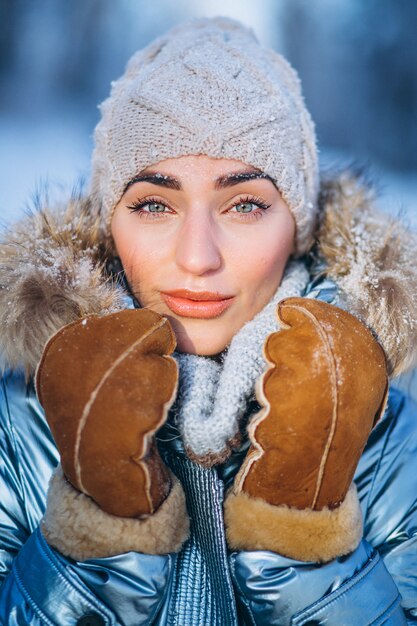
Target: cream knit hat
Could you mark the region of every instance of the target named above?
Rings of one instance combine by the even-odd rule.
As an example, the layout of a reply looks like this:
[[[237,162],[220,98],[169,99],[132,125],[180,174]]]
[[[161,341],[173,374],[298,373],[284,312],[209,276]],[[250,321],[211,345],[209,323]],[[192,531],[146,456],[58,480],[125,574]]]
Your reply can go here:
[[[273,178],[295,219],[297,252],[303,253],[311,244],[317,210],[318,168],[314,126],[304,103],[298,76],[285,59],[271,49],[261,47],[252,31],[233,19],[219,17],[192,20],[176,27],[133,56],[128,63],[125,74],[112,84],[111,95],[100,106],[102,117],[95,130],[95,146],[92,163],[91,197],[96,208],[100,210],[105,228],[109,227],[113,210],[131,179],[146,167],[165,159],[191,154],[204,154],[210,157],[236,159],[258,168]]]

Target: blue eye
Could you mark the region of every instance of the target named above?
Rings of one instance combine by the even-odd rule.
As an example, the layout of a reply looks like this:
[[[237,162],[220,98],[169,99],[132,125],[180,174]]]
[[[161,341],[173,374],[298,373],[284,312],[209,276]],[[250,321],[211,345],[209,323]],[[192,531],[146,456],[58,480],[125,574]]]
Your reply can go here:
[[[256,209],[258,207],[252,202],[243,202],[236,205],[235,206],[237,212],[242,213],[249,213]]]
[[[242,196],[237,203],[233,205],[229,210],[232,214],[247,215],[249,219],[249,217],[261,217],[262,213],[269,209],[271,205],[264,202],[261,198],[254,196]]]
[[[166,207],[161,203],[156,203],[152,202],[142,206],[142,211],[147,205],[149,213],[161,213],[165,211]]]
[[[140,217],[151,219],[153,217],[163,217],[175,214],[173,210],[163,202],[157,198],[149,197],[148,198],[134,201],[131,205],[126,206],[131,212],[135,213]],[[248,220],[250,218],[260,217],[271,205],[267,204],[260,198],[252,196],[244,196],[239,198],[239,201],[228,209],[227,213],[237,214],[242,216],[247,215]]]
[[[130,211],[136,213],[140,215],[150,215],[163,214],[168,213],[168,209],[165,204],[156,200],[151,198],[144,200],[138,200],[127,206]]]

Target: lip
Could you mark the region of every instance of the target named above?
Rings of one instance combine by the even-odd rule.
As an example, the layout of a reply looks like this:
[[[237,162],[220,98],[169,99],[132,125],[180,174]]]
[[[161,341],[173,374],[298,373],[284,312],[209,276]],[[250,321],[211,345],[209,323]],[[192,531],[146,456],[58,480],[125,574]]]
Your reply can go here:
[[[187,290],[177,290],[168,292],[160,292],[164,301],[172,312],[182,317],[209,319],[218,317],[227,310],[234,300],[234,296],[205,291],[199,292],[194,292]]]

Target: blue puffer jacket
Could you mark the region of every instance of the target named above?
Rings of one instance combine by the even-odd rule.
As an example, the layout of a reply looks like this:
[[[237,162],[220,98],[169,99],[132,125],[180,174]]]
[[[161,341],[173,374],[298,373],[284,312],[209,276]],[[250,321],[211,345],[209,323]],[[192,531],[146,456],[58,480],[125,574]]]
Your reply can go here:
[[[179,555],[154,556],[134,553],[76,563],[70,561],[48,546],[38,527],[43,512],[49,477],[58,460],[58,455],[32,384],[26,383],[21,373],[3,377],[0,400],[1,420],[1,502],[0,506],[1,560],[0,623],[10,625],[115,625],[134,626],[156,624],[191,625],[276,624],[348,626],[417,624],[417,406],[395,389],[391,391],[388,411],[373,432],[361,460],[355,477],[365,518],[365,539],[352,554],[323,565],[297,562],[267,551],[227,553],[222,522],[222,503],[224,491],[235,472],[236,459],[218,469],[204,469],[188,460],[178,445],[166,452],[166,458],[185,486],[193,529],[192,536]]]
[[[1,381],[0,400],[0,621],[3,626],[42,625],[164,625],[187,626],[269,625],[352,626],[417,624],[417,406],[396,389],[391,388],[388,409],[372,433],[354,476],[364,516],[364,539],[353,553],[324,564],[299,562],[268,551],[232,552],[227,549],[223,519],[223,499],[246,453],[248,442],[224,464],[207,470],[187,458],[176,432],[160,441],[160,452],[185,489],[192,534],[179,553],[156,556],[133,552],[80,562],[66,558],[46,543],[39,526],[44,512],[49,479],[60,459],[33,386],[33,371],[47,336],[72,319],[67,314],[82,302],[74,316],[111,310],[112,287],[101,276],[96,254],[97,242],[86,240],[79,222],[74,236],[72,207],[70,217],[38,215],[17,229],[2,249],[7,260],[0,270],[0,319],[4,333],[0,342],[4,360],[10,368]],[[312,280],[307,295],[332,302],[337,298],[349,296],[348,285],[353,275],[368,299],[366,312],[359,295],[358,313],[372,326],[376,310],[389,305],[378,296],[376,283],[358,272],[363,266],[356,235],[352,239],[356,257],[347,249],[344,273],[337,274],[329,255],[324,260],[326,271],[337,283],[321,278]],[[415,327],[410,330],[410,300],[403,307],[397,299],[398,313],[407,321],[394,327],[401,337],[392,343],[384,325],[376,328],[394,370],[398,371],[414,352],[405,339],[414,337]],[[412,266],[405,266],[403,253],[409,242],[395,238],[392,243],[397,262],[409,280]],[[335,206],[340,212],[341,194],[323,209],[335,219]],[[247,418],[259,409],[254,399],[247,407]],[[362,254],[375,252],[368,238]],[[93,232],[86,216],[83,231]]]

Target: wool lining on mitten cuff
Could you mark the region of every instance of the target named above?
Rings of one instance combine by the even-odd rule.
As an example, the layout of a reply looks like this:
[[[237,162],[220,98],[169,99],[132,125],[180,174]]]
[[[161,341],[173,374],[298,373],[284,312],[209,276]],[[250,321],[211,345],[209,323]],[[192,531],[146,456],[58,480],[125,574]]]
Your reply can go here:
[[[276,552],[284,556],[302,561],[325,562],[349,553],[357,547],[363,535],[362,516],[356,487],[353,482],[341,506],[331,510],[326,507],[321,510],[291,508],[285,505],[274,506],[261,499],[251,497],[243,491],[237,494],[230,493],[226,499],[224,507],[227,539],[229,547],[234,550],[268,550]]]
[[[154,514],[140,519],[119,517],[106,513],[89,497],[75,489],[67,480],[60,465],[52,476],[47,497],[47,507],[41,526],[43,534],[50,545],[66,556],[81,561],[91,558],[102,558],[130,551],[134,551],[149,554],[164,554],[179,551],[189,534],[189,520],[186,508],[184,491],[178,480],[172,475],[173,485],[170,494]]]

